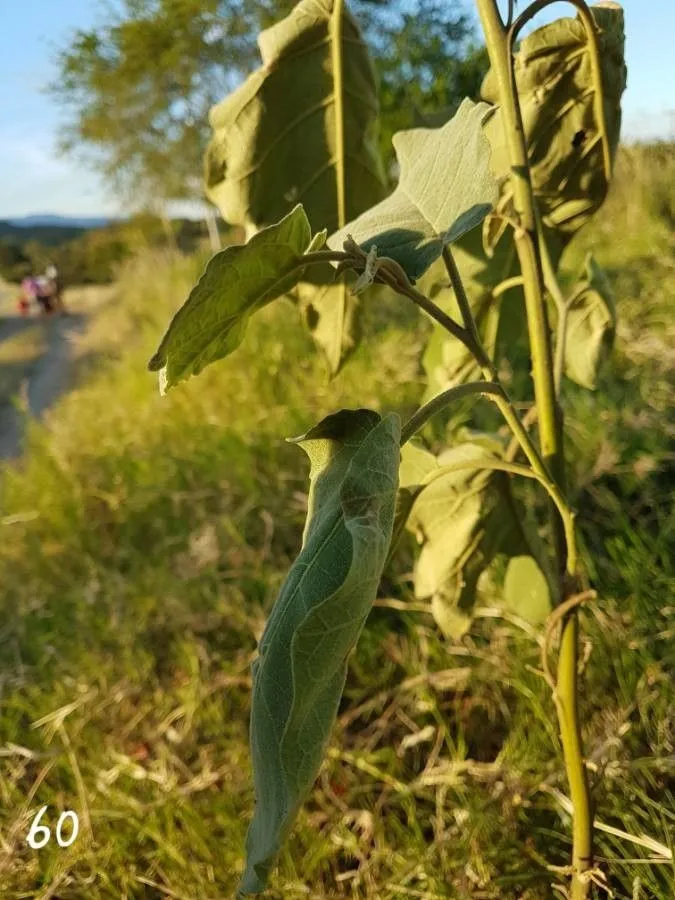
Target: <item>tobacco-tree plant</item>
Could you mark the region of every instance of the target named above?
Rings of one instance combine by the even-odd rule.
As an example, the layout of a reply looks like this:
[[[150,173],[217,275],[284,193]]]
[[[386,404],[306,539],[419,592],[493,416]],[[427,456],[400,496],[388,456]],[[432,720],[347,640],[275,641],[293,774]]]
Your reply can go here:
[[[416,534],[421,545],[414,571],[416,598],[427,600],[439,627],[449,639],[466,632],[482,579],[491,578],[503,606],[544,627],[543,671],[553,691],[573,811],[570,896],[586,898],[593,878],[592,816],[578,714],[578,604],[591,596],[578,555],[576,527],[565,478],[562,397],[565,377],[591,389],[615,329],[614,305],[603,273],[591,257],[577,283],[563,291],[557,276],[564,248],[605,199],[619,135],[621,95],[625,85],[623,17],[619,4],[572,1],[577,13],[522,36],[522,29],[550,0],[536,0],[516,17],[512,1],[505,21],[495,0],[476,0],[491,63],[479,104],[466,100],[451,118],[439,111],[439,122],[395,135],[399,182],[389,195],[377,145],[378,100],[375,75],[357,23],[342,0],[301,0],[290,15],[259,36],[262,66],[211,112],[214,135],[206,157],[206,189],[227,221],[246,227],[247,242],[216,254],[170,326],[150,364],[165,391],[237,349],[253,313],[284,295],[295,301],[335,375],[358,343],[359,297],[388,290],[417,305],[435,324],[423,361],[429,386],[421,407],[409,420],[363,408],[339,410],[296,439],[311,460],[309,505],[302,547],[274,604],[254,663],[251,731],[256,807],[249,833],[241,896],[261,891],[319,770],[344,685],[348,659],[373,603],[384,568],[405,528]],[[512,434],[507,445],[499,434],[461,429],[452,413],[483,397],[492,403]],[[518,476],[535,480],[549,500],[548,552],[512,486]],[[418,436],[444,416],[446,445],[440,454],[430,453]],[[550,665],[551,637],[560,628],[557,674]],[[508,383],[500,373],[507,358],[514,374]],[[524,371],[518,372],[520,344],[526,347]],[[527,399],[531,410],[522,418],[518,411]]]

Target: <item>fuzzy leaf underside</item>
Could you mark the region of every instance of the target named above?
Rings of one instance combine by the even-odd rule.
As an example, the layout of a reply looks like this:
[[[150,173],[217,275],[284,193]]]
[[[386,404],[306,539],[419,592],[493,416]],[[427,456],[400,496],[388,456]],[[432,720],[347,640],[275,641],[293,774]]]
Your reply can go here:
[[[591,390],[596,389],[599,370],[612,348],[616,326],[615,304],[611,287],[602,269],[595,261],[592,255],[588,254],[585,261],[585,272],[576,290],[568,314],[565,348],[565,375],[576,383]]]
[[[378,96],[373,66],[356,21],[344,4],[337,7],[333,0],[301,0],[287,17],[260,34],[259,43],[263,65],[210,113],[213,137],[206,151],[205,170],[207,194],[228,222],[245,226],[248,235],[279,220],[295,203],[302,202],[313,229],[336,230],[380,200],[386,192],[384,171],[377,139]],[[324,351],[331,375],[337,373],[358,342],[358,305],[343,282],[334,283],[334,270],[328,266],[313,272],[311,281],[301,281],[295,297],[317,345]]]
[[[246,244],[228,247],[212,257],[199,281],[173,319],[149,365],[150,371],[160,371],[160,387],[165,390],[202,371],[207,365],[232,353],[241,342],[251,315],[293,288],[302,274],[302,257],[306,252],[320,248],[325,240],[325,232],[312,238],[309,222],[302,206],[298,205],[278,223],[262,230],[251,237]]]
[[[401,496],[398,527],[402,525],[401,518],[407,515],[407,526],[417,537],[421,550],[414,569],[415,598],[430,601],[432,614],[445,637],[458,638],[470,627],[481,576],[488,568],[497,555],[531,560],[530,568],[524,570],[529,578],[531,570],[536,570],[546,586],[543,595],[549,611],[551,604],[547,580],[534,556],[529,537],[524,528],[523,516],[511,493],[508,477],[502,472],[481,468],[480,460],[498,460],[502,451],[498,442],[486,436],[474,435],[470,441],[458,444],[438,457],[413,445],[403,447],[399,492]],[[520,584],[520,569],[511,580],[509,596],[504,595],[504,604],[528,618],[529,589],[527,583]]]
[[[376,595],[391,538],[398,478],[400,423],[395,415],[381,419],[375,411],[347,409],[329,417],[297,441],[311,457],[309,505],[302,549],[288,575],[273,608],[259,646],[259,658],[254,664],[251,727],[251,743],[257,806],[247,839],[247,866],[240,888],[241,896],[262,891],[278,853],[317,774],[342,693],[349,654],[357,640]]]
[[[441,254],[444,243],[452,243],[479,224],[497,200],[497,185],[490,169],[490,149],[482,127],[485,116],[491,111],[487,105],[464,100],[454,117],[440,129],[419,128],[397,133],[393,141],[400,168],[399,183],[391,195],[331,236],[328,242],[333,249],[341,249],[348,234],[367,251],[376,244],[379,256],[387,256],[397,261],[411,279],[417,280]]]

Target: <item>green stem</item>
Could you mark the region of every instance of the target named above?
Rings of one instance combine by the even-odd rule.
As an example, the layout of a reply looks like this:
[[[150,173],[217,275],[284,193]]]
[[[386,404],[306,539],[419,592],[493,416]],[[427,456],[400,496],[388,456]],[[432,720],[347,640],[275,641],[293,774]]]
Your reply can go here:
[[[299,260],[297,264],[298,268],[313,264],[322,264],[328,262],[348,262],[353,261],[356,269],[357,260],[352,254],[344,251],[329,250],[324,250],[314,251],[304,254]]]
[[[475,357],[486,380],[499,384],[499,377],[496,367],[484,349],[471,309],[460,274],[449,246],[444,246],[443,257],[466,329],[476,347]],[[554,480],[551,476],[534,443],[522,423],[505,389],[501,387],[500,392],[492,398],[518,441],[533,469],[538,475],[552,483]]]
[[[520,418],[510,397],[500,382],[496,367],[485,351],[471,309],[460,274],[449,246],[445,246],[443,257],[450,279],[467,331],[477,346],[479,352],[475,357],[481,368],[487,384],[496,384],[499,390],[489,392],[489,396],[497,406],[506,422],[529,462],[534,475],[546,489],[560,515],[563,527],[568,564],[573,572],[576,568],[576,540],[574,524],[574,514],[568,505],[560,488],[551,475],[537,448]]]
[[[427,297],[415,288],[409,281],[398,278],[390,271],[380,270],[377,275],[381,281],[387,284],[400,294],[410,299],[446,330],[455,337],[475,356],[480,353],[480,349],[476,344],[471,334],[456,322]]]
[[[502,387],[496,383],[482,381],[480,382],[472,382],[455,386],[435,396],[417,411],[402,428],[400,443],[401,447],[416,434],[431,417],[451,403],[470,395],[477,395],[502,394]]]
[[[492,69],[497,81],[500,111],[508,152],[518,226],[513,233],[524,283],[524,290],[541,448],[544,459],[551,467],[556,483],[564,488],[564,460],[561,423],[557,404],[551,341],[545,300],[535,201],[530,174],[527,146],[516,88],[511,47],[514,36],[526,21],[524,17],[547,4],[538,1],[514,22],[507,34],[495,0],[477,0]],[[592,820],[590,798],[583,756],[578,708],[578,615],[573,611],[563,620],[556,694],[561,741],[573,807],[572,900],[586,900],[590,883],[585,875],[592,866]],[[573,520],[571,526],[554,514],[552,518],[559,572],[567,571],[568,577],[563,583],[567,591],[576,574],[576,555]],[[568,539],[564,547],[561,523]]]
[[[453,255],[449,245],[443,245],[442,256],[460,311],[464,327],[474,343],[477,353],[477,360],[482,368],[487,368],[492,364],[484,348],[463,284],[462,280]]]
[[[335,167],[336,175],[337,209],[338,229],[343,227],[346,223],[345,149],[344,105],[343,88],[343,35],[344,5],[343,0],[335,0],[333,8],[331,23],[331,43],[334,95],[336,143],[336,162]]]
[[[498,83],[500,111],[510,160],[514,199],[519,226],[513,231],[524,284],[526,310],[530,335],[534,387],[539,416],[539,428],[542,451],[545,460],[550,461],[557,481],[561,473],[550,333],[543,293],[543,278],[538,248],[536,215],[523,124],[513,82],[511,60],[507,47],[506,32],[495,0],[477,0],[492,68]]]

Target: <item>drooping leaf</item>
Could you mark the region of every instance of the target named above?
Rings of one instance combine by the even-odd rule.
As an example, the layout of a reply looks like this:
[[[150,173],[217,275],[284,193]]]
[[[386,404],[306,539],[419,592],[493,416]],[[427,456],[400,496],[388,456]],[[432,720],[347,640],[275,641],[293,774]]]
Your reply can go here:
[[[534,31],[522,40],[515,58],[515,75],[527,144],[533,186],[544,224],[555,237],[552,251],[555,257],[581,226],[595,213],[606,197],[613,161],[618,144],[621,119],[620,99],[626,84],[626,68],[624,60],[624,16],[618,3],[591,7],[591,13],[598,27],[603,108],[610,161],[608,169],[603,158],[603,147],[596,106],[598,95],[592,74],[591,56],[584,26],[580,18],[561,18]],[[495,172],[509,174],[509,158],[498,113],[486,126],[493,152]],[[484,99],[492,103],[499,102],[495,72],[489,71],[481,92]],[[512,186],[507,182],[502,190],[512,196]],[[507,206],[503,195],[499,203]]]
[[[535,559],[528,555],[519,555],[511,558],[508,563],[503,587],[505,608],[517,614],[532,624],[537,625],[543,623],[551,612],[551,599],[549,585],[545,576]]]
[[[279,222],[253,235],[246,244],[228,247],[211,258],[201,278],[173,319],[149,365],[150,371],[160,371],[160,386],[165,390],[202,371],[206,365],[229,355],[241,342],[251,315],[275,299],[287,293],[302,275],[302,258],[305,253],[320,248],[325,240],[325,232],[312,237],[308,220],[302,206],[298,205]]]
[[[400,167],[399,184],[390,196],[361,215],[331,237],[328,242],[331,247],[341,249],[348,234],[366,250],[376,244],[379,255],[395,259],[413,280],[418,279],[441,254],[444,243],[452,243],[479,224],[497,200],[497,185],[490,169],[490,149],[481,125],[490,109],[485,105],[465,100],[454,117],[440,129],[419,128],[398,133],[393,140]]]
[[[378,101],[374,70],[356,22],[344,3],[327,0],[301,0],[288,16],[258,36],[263,65],[212,111],[210,117],[214,135],[206,154],[206,192],[228,222],[245,226],[248,234],[279,220],[295,203],[302,202],[313,229],[335,230],[380,200],[386,191],[384,170],[379,153],[377,134]],[[344,282],[333,283],[334,272],[328,265],[299,286],[298,300],[316,341],[326,354],[331,372],[335,374],[358,340],[357,306]]]
[[[457,638],[469,628],[479,588],[479,581],[497,555],[520,556],[532,553],[522,513],[512,494],[508,477],[502,472],[485,468],[483,464],[498,460],[503,452],[500,443],[486,436],[473,435],[471,440],[456,445],[436,458],[431,453],[419,459],[411,478],[401,475],[401,489],[408,506],[408,527],[416,536],[422,547],[414,569],[416,599],[430,601],[432,614],[445,636]]]
[[[282,587],[260,643],[258,660],[254,663],[251,740],[257,806],[247,839],[247,867],[239,891],[243,895],[262,891],[281,846],[289,832],[299,808],[315,780],[343,690],[348,656],[357,640],[376,595],[391,538],[399,463],[400,422],[395,415],[381,419],[377,413],[365,409],[342,411],[327,418],[298,440],[311,459],[309,506],[302,548]]]
[[[589,50],[581,20],[564,17],[531,33],[520,44],[515,61],[515,75],[522,109],[535,196],[544,221],[546,237],[554,267],[558,265],[564,247],[582,225],[596,212],[606,196],[609,180],[603,158]],[[508,298],[494,296],[497,285],[518,273],[511,231],[499,213],[513,216],[513,191],[509,176],[510,167],[499,109],[483,126],[492,148],[492,166],[500,181],[500,195],[494,212],[486,218],[481,242],[479,231],[471,231],[456,243],[453,253],[485,342],[498,363],[501,333],[509,333],[509,345],[525,336],[521,288],[513,288]],[[590,8],[598,26],[603,86],[604,111],[610,157],[613,162],[618,142],[621,116],[620,99],[625,86],[623,11],[615,4]],[[474,363],[459,342],[435,325],[423,362],[428,376],[428,396],[476,376]],[[482,97],[493,104],[498,102],[495,73],[489,72],[483,84]],[[434,300],[445,309],[451,309],[454,302],[447,281]],[[495,326],[500,326],[493,342]]]
[[[595,389],[600,367],[612,348],[616,325],[615,305],[611,287],[603,271],[589,253],[585,262],[585,273],[573,295],[573,299],[568,314],[565,347],[565,374],[572,380],[586,388]]]
[[[426,477],[438,468],[437,458],[430,452],[418,445],[417,441],[408,441],[401,449],[401,458],[399,472],[399,482],[396,500],[394,521],[391,541],[387,564],[395,553],[406,526],[414,501],[423,487]]]
[[[479,443],[467,442],[456,446],[440,455],[436,460],[435,469],[424,477],[413,503],[407,524],[421,545],[421,551],[414,567],[415,598],[430,601],[434,617],[445,636],[458,637],[469,625],[472,602],[468,597],[463,609],[460,602],[465,584],[465,567],[473,551],[480,547],[484,534],[482,521],[487,511],[493,508],[498,495],[491,489],[492,472],[476,468],[459,468],[465,464],[487,458],[496,458],[494,454]],[[472,577],[469,592],[476,587]]]
[[[373,66],[356,22],[344,4],[328,0],[301,0],[288,16],[260,34],[258,41],[263,63],[246,81],[211,111],[210,119],[214,134],[206,155],[206,191],[227,221],[255,231],[279,220],[295,203],[302,203],[313,229],[328,228],[331,232],[381,198],[386,182],[377,146],[377,93]]]

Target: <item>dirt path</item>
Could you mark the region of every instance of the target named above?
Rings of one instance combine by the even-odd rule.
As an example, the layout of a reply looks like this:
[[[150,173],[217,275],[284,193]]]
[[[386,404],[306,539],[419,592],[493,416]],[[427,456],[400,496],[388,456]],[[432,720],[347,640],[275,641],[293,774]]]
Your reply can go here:
[[[83,289],[64,296],[70,314],[45,318],[32,317],[24,318],[17,315],[7,291],[0,295],[0,459],[17,458],[21,453],[21,442],[26,415],[39,419],[61,394],[68,389],[72,379],[78,337],[86,331],[89,318],[101,304],[101,289],[93,289],[88,293]]]

